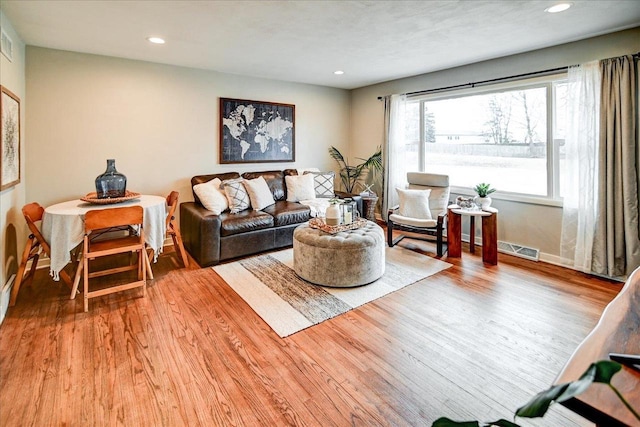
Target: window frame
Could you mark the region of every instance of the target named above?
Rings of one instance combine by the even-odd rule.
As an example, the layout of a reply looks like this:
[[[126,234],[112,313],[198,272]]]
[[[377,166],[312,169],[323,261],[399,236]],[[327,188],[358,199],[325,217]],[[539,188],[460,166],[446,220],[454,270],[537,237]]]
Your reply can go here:
[[[532,204],[562,207],[564,201],[560,195],[560,160],[559,145],[554,141],[555,121],[554,115],[556,104],[556,85],[567,82],[567,72],[556,72],[547,75],[523,79],[515,79],[499,83],[476,85],[470,87],[426,94],[407,96],[407,103],[414,103],[419,102],[419,127],[420,131],[418,164],[420,171],[425,171],[426,152],[424,103],[440,100],[462,98],[470,96],[509,92],[525,89],[546,88],[546,161],[547,195],[535,195],[504,191],[491,194],[493,199],[504,200]],[[451,185],[452,193],[467,195],[476,195],[472,188]]]

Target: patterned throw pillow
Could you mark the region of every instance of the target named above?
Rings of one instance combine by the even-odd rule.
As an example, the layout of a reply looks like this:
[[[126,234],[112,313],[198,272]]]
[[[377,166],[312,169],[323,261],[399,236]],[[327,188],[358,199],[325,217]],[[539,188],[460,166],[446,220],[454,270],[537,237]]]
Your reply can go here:
[[[226,180],[221,183],[223,187],[229,204],[230,211],[232,214],[236,214],[250,207],[250,199],[243,183],[244,179],[238,178],[239,179]]]
[[[305,172],[305,174],[312,174],[314,177],[314,185],[316,197],[321,198],[333,198],[335,194],[334,193],[334,182],[335,172],[331,171],[329,172]]]

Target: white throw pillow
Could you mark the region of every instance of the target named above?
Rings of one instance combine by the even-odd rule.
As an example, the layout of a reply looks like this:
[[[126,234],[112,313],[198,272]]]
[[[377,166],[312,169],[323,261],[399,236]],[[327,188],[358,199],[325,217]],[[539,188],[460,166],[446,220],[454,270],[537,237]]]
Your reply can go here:
[[[251,205],[254,210],[261,210],[275,203],[273,196],[264,177],[261,176],[250,180],[246,180],[243,182],[249,196]]]
[[[316,197],[321,198],[332,198],[335,196],[334,189],[334,182],[335,172],[331,171],[327,172],[310,172],[308,171],[303,174],[310,174],[314,176],[314,181],[315,191]]]
[[[429,206],[429,197],[432,189],[423,190],[403,189],[396,188],[399,198],[399,215],[407,217],[428,220],[432,219],[432,215]]]
[[[244,179],[240,178],[236,179],[226,180],[222,182],[222,186],[226,195],[229,205],[230,211],[232,214],[236,214],[250,207],[250,201],[249,196],[243,183]]]
[[[220,188],[221,184],[220,179],[214,177],[214,179],[204,183],[198,184],[193,187],[194,192],[200,200],[205,209],[213,212],[214,214],[219,215],[229,208],[228,202],[225,192]]]
[[[314,177],[311,173],[306,175],[290,176],[285,176],[285,180],[287,189],[287,201],[292,202],[296,202],[302,200],[316,199]]]

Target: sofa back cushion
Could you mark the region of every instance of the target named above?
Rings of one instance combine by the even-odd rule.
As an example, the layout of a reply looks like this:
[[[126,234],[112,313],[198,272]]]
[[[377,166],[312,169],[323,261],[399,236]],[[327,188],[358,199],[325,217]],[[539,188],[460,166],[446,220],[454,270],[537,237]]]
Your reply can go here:
[[[192,177],[191,182],[192,189],[194,200],[197,203],[202,204],[201,200],[198,197],[193,191],[193,187],[196,185],[208,182],[216,178],[220,179],[220,181],[224,181],[224,180],[240,178],[239,173],[235,172],[231,172],[227,173],[215,174],[204,175],[200,175]]]
[[[264,178],[267,184],[273,195],[274,200],[277,201],[286,200],[286,188],[284,179],[284,175],[283,171],[278,170],[276,171],[248,172],[246,172],[241,176],[248,180],[255,179],[261,176]]]

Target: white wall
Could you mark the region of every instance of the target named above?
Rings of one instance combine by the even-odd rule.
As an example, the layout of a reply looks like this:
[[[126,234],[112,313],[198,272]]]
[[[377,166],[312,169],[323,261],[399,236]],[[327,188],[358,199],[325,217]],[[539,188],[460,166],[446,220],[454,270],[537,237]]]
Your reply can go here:
[[[26,108],[25,85],[25,45],[18,35],[5,15],[0,10],[0,27],[13,41],[13,60],[9,61],[4,55],[0,54],[0,84],[19,97],[21,102],[21,141],[20,146],[21,154],[21,182],[15,186],[0,192],[0,250],[0,290],[17,270],[20,256],[26,241],[27,228],[22,215],[21,209],[25,202],[25,165],[26,127],[25,114]],[[4,317],[4,313],[0,313],[0,319]]]
[[[549,48],[412,77],[387,82],[354,90],[352,96],[351,152],[353,156],[364,157],[384,141],[383,128],[383,103],[377,97],[391,94],[411,92],[473,82],[582,63],[594,60],[640,52],[640,27],[629,30]],[[562,209],[557,207],[537,205],[499,200],[494,200],[493,206],[499,209],[498,239],[540,249],[542,259],[553,262],[559,262]]]
[[[45,205],[80,197],[95,190],[94,179],[106,169],[106,158],[115,158],[118,170],[127,176],[129,190],[143,193],[165,195],[172,190],[179,190],[181,201],[192,200],[190,178],[194,175],[227,171],[268,170],[301,167],[316,167],[333,171],[336,167],[327,150],[330,144],[347,151],[350,120],[350,96],[347,90],[239,76],[208,71],[28,46],[27,51],[26,85],[30,108],[27,114],[29,125],[29,143],[26,153],[27,198]],[[296,159],[295,163],[270,163],[239,165],[219,165],[218,160],[219,128],[219,97],[224,97],[295,104]]]

